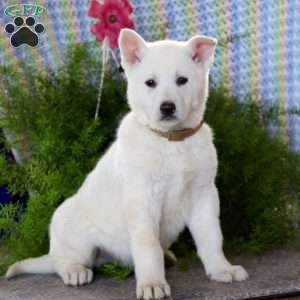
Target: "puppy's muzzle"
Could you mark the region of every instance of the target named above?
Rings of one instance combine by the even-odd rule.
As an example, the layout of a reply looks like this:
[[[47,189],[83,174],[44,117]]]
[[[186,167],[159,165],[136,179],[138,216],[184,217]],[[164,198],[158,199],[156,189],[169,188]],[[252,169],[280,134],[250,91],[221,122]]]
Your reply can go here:
[[[160,106],[160,110],[162,117],[162,119],[166,120],[175,118],[176,107],[174,103],[169,101],[165,101],[167,102],[163,102]]]

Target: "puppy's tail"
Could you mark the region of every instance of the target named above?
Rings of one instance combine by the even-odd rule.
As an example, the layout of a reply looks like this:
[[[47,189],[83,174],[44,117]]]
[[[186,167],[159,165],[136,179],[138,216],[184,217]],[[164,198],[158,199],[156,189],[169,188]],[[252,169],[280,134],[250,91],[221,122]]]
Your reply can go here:
[[[7,279],[11,278],[20,274],[27,273],[43,274],[48,273],[53,273],[55,272],[52,260],[49,254],[35,258],[30,258],[17,262],[9,267],[7,271],[6,276]]]

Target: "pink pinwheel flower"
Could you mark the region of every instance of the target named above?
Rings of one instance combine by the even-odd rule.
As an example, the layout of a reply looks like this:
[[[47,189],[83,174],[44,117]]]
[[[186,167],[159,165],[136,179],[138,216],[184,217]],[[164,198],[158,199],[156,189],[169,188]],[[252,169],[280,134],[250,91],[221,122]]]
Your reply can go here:
[[[102,0],[101,3],[96,0],[92,0],[88,13],[90,17],[96,18],[99,20],[96,24],[92,25],[91,30],[98,40],[102,42],[106,38],[108,39],[110,48],[118,48],[118,39],[120,32],[122,28],[129,28],[134,29],[134,24],[131,15],[133,11],[133,8],[128,0]]]

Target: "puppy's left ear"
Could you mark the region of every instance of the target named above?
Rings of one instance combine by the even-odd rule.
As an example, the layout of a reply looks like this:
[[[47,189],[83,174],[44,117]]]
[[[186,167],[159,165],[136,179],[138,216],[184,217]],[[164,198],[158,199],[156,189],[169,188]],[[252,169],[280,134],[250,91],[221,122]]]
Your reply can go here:
[[[140,62],[145,52],[146,48],[147,48],[146,43],[140,35],[134,31],[126,28],[127,29],[122,29],[119,38],[119,45],[121,56],[121,62],[123,67],[126,68],[127,65],[134,65]]]
[[[209,68],[212,65],[214,58],[215,49],[217,44],[217,40],[211,37],[201,36],[196,36],[192,38],[187,42],[187,46],[190,54],[193,60],[197,63],[202,63],[205,67]]]

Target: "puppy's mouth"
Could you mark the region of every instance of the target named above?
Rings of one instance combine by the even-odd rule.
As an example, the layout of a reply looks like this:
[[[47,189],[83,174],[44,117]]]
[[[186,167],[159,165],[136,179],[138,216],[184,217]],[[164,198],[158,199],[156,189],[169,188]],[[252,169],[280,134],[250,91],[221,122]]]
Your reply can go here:
[[[174,115],[170,115],[172,116],[161,116],[160,121],[165,122],[179,121],[178,120],[178,118]]]

